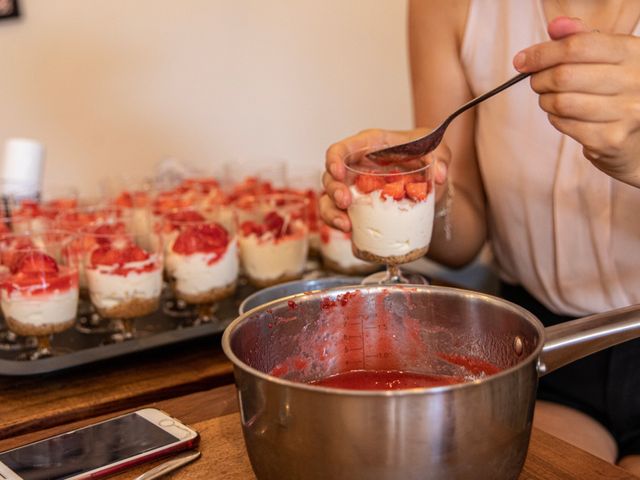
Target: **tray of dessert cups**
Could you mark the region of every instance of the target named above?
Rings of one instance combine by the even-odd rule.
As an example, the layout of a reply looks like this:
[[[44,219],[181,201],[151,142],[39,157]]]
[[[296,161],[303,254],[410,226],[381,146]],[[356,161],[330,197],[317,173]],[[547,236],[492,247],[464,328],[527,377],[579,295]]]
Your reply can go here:
[[[261,289],[296,280],[303,282],[334,275],[363,275],[381,268],[353,257],[350,236],[319,224],[314,213],[317,195],[288,189],[275,189],[267,182],[248,179],[223,192],[212,179],[187,180],[174,189],[154,192],[147,190],[123,191],[107,201],[85,203],[72,199],[20,201],[0,221],[0,294],[2,313],[0,320],[0,375],[24,376],[48,373],[221,333],[235,317],[243,300]]]
[[[243,301],[261,290],[249,282],[246,277],[240,276],[234,294],[218,302],[206,312],[210,318],[198,320],[198,313],[195,307],[177,299],[171,287],[165,283],[159,302],[158,308],[149,314],[135,317],[131,335],[126,339],[121,325],[104,324],[103,319],[98,318],[98,329],[91,326],[91,315],[97,316],[95,309],[87,299],[79,298],[78,313],[73,322],[73,326],[59,329],[48,326],[44,328],[23,325],[9,329],[5,318],[0,319],[0,375],[17,376],[27,376],[55,372],[100,361],[219,334],[239,315],[239,308]],[[296,281],[302,284],[316,285],[318,280],[327,279],[336,273],[322,269],[317,261],[307,261],[307,267],[302,278]],[[34,355],[42,346],[39,342],[43,334],[48,336],[45,347],[49,351],[42,356]],[[15,334],[15,330],[19,331],[22,335]]]

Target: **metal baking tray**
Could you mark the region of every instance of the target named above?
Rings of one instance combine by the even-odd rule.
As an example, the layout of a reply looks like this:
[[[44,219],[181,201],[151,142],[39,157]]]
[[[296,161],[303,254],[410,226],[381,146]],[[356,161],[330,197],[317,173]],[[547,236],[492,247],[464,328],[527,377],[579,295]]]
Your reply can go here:
[[[210,323],[194,324],[189,317],[182,318],[170,316],[162,308],[150,316],[135,318],[136,337],[132,339],[118,342],[110,341],[111,333],[84,333],[74,328],[52,336],[51,345],[55,353],[51,356],[32,360],[24,358],[24,351],[0,349],[0,375],[17,376],[25,376],[49,373],[133,353],[139,352],[220,333],[238,314],[238,306],[243,299],[256,290],[247,285],[240,285],[235,296],[219,303],[213,319]],[[166,296],[161,300],[162,306],[171,301]],[[0,330],[4,328],[0,319]]]
[[[55,372],[121,356],[145,351],[221,333],[238,315],[240,303],[258,291],[240,277],[236,294],[231,298],[222,301],[218,304],[213,321],[197,325],[192,324],[184,319],[168,315],[163,308],[151,315],[135,319],[136,337],[132,339],[115,343],[109,341],[110,333],[83,333],[74,328],[52,336],[51,346],[55,352],[53,356],[32,360],[24,359],[22,351],[0,349],[0,375],[13,376],[28,376]],[[312,260],[308,264],[303,280],[313,283],[317,279],[334,274],[322,270],[319,263]],[[164,294],[161,302],[164,307],[170,300],[169,294]],[[0,331],[4,329],[3,322],[0,318]]]

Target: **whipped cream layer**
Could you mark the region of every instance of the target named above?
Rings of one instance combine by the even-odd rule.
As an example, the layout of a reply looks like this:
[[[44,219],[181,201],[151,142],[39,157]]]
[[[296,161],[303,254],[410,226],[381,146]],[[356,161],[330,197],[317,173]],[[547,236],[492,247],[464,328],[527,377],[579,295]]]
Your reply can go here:
[[[187,295],[196,295],[208,292],[213,289],[225,287],[233,283],[238,277],[239,264],[237,240],[233,238],[229,243],[225,252],[219,258],[217,253],[196,253],[187,255],[174,252],[172,243],[167,253],[165,263],[168,274],[175,279],[175,289]]]
[[[109,309],[134,299],[153,299],[160,296],[162,285],[162,270],[158,262],[157,255],[152,255],[148,260],[136,262],[130,262],[123,265],[98,265],[94,267],[87,267],[86,274],[92,303],[98,308]],[[124,268],[128,270],[126,274],[115,273],[115,271]]]
[[[77,287],[72,287],[63,291],[56,291],[47,293],[31,294],[24,292],[2,290],[1,305],[5,317],[9,317],[16,321],[27,325],[38,326],[57,324],[67,322],[75,318],[77,310],[79,291]]]
[[[431,238],[434,218],[435,195],[431,192],[424,201],[416,201],[405,198],[397,201],[390,197],[382,198],[380,189],[367,194],[360,193],[355,186],[350,186],[352,202],[347,211],[352,224],[352,241],[358,249],[382,257],[405,255],[417,249],[428,247]]]
[[[334,262],[339,266],[345,269],[372,267],[372,269],[376,268],[375,264],[357,258],[353,253],[352,248],[352,244],[350,235],[338,230],[332,228],[328,228],[328,238],[323,240],[320,245],[320,250],[323,257]]]
[[[255,235],[243,236],[239,237],[240,252],[242,264],[245,271],[250,277],[257,280],[266,281],[274,280],[284,276],[294,276],[302,273],[306,262],[308,251],[308,238],[306,234],[298,234],[276,239],[262,239]]]

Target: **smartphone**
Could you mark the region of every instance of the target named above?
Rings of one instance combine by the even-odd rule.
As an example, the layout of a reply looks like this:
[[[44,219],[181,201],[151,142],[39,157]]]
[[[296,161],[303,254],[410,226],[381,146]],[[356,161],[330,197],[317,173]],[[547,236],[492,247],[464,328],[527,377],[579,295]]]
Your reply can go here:
[[[199,438],[197,432],[181,423],[164,412],[157,409],[148,408],[113,418],[10,450],[0,452],[0,480],[90,479],[101,478],[137,464],[179,451],[196,447]]]

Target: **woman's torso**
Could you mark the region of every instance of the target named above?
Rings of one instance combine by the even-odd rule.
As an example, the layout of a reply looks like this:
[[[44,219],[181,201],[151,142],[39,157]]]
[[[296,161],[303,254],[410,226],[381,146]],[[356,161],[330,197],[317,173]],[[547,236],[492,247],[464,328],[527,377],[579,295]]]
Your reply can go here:
[[[569,315],[582,315],[640,302],[640,190],[615,180],[602,173],[583,157],[581,145],[553,128],[538,105],[538,97],[525,81],[479,105],[476,118],[476,143],[478,160],[488,200],[490,238],[502,279],[521,284],[552,311]],[[487,91],[515,74],[512,64],[513,55],[527,46],[549,40],[540,0],[471,0],[461,51],[462,61],[474,95]]]

